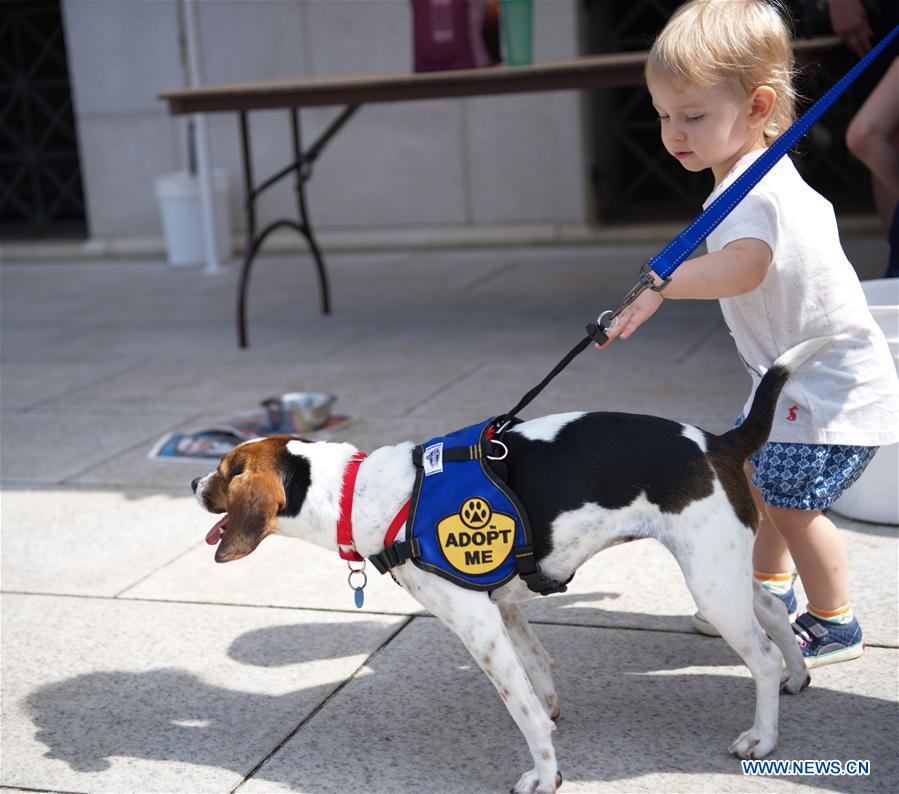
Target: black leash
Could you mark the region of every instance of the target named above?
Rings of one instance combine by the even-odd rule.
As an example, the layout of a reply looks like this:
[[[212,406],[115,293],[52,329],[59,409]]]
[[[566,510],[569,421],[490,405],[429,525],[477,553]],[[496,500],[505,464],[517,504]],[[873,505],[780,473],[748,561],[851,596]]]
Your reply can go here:
[[[574,346],[538,384],[526,393],[510,411],[497,417],[494,421],[497,433],[501,433],[517,415],[535,399],[556,376],[570,364],[572,360],[593,343],[602,345],[610,340],[605,332],[610,328],[619,314],[647,289],[660,292],[669,284],[670,278],[666,279],[659,285],[653,287],[653,280],[647,263],[641,267],[640,280],[627,294],[618,307],[614,310],[607,310],[600,315],[595,323],[591,323],[586,326],[587,335]]]

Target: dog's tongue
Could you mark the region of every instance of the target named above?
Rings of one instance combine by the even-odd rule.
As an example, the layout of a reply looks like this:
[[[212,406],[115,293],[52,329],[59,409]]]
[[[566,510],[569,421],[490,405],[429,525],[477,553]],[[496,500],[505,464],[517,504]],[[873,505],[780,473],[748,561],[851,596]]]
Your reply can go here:
[[[227,514],[216,523],[206,536],[206,542],[210,545],[216,545],[227,528],[229,519],[229,515]]]

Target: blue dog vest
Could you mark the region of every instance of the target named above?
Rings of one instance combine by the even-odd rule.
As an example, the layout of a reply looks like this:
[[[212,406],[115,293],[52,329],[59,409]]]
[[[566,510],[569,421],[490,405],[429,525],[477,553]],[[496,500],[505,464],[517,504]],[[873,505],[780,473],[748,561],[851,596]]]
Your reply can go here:
[[[488,462],[487,454],[497,448],[504,448],[495,432],[494,420],[487,420],[443,436],[434,438],[413,450],[413,463],[417,469],[407,522],[407,540],[394,543],[369,559],[382,574],[410,559],[417,566],[466,588],[478,590],[495,590],[519,575],[531,590],[543,595],[566,590],[565,584],[544,577],[535,560],[527,515],[519,500]]]
[[[409,517],[407,536],[417,542],[419,553],[411,558],[415,565],[471,589],[487,590],[499,588],[517,574],[515,549],[530,548],[530,531],[525,513],[517,499],[491,469],[483,454],[491,447],[485,436],[490,420],[430,440],[422,445],[414,459],[418,468]]]

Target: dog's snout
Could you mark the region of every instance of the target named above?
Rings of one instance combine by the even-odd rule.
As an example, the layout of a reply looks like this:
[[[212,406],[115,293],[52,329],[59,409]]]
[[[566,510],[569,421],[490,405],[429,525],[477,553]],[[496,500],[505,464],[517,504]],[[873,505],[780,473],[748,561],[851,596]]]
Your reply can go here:
[[[197,477],[192,480],[191,484],[192,492],[196,494],[197,488],[201,478]]]

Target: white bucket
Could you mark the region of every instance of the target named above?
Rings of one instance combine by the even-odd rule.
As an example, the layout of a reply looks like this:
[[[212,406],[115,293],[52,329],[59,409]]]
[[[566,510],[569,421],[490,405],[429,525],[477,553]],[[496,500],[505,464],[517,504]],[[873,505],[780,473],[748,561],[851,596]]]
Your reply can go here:
[[[202,264],[206,260],[203,235],[203,218],[198,177],[187,172],[177,172],[157,177],[155,185],[166,248],[168,263],[173,266],[180,266]],[[215,167],[212,171],[213,201],[218,255],[220,259],[227,260],[232,254],[232,229],[229,202],[229,183],[226,169]]]
[[[834,511],[848,518],[880,524],[899,525],[899,443],[882,447],[857,481],[831,506]],[[886,336],[895,366],[899,376],[899,279],[881,279],[861,282],[872,314]]]

